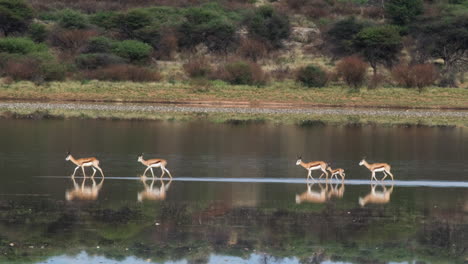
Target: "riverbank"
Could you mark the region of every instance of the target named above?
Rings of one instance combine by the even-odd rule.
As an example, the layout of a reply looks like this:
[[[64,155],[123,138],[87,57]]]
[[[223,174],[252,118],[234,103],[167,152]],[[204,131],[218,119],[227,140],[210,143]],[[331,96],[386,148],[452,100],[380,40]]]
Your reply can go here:
[[[33,119],[68,119],[72,118],[87,119],[143,120],[178,121],[203,121],[234,124],[261,123],[290,124],[305,126],[319,126],[326,125],[349,126],[375,125],[388,126],[435,126],[468,127],[468,111],[429,110],[349,108],[277,108],[255,107],[218,107],[146,104],[132,104],[122,103],[118,104],[102,103],[87,103],[55,102],[51,103],[31,102],[1,102],[0,107],[0,118]]]
[[[431,87],[426,89],[420,94],[416,89],[396,88],[362,89],[356,93],[344,87],[312,88],[304,88],[291,81],[278,82],[262,87],[235,85],[228,85],[222,82],[215,81],[197,82],[168,82],[146,83],[92,81],[88,82],[69,82],[52,82],[41,85],[36,85],[30,82],[17,82],[9,84],[0,84],[0,99],[5,100],[63,101],[104,102],[175,103],[220,104],[224,106],[273,107],[358,107],[362,108],[451,109],[461,109],[468,110],[468,89]]]

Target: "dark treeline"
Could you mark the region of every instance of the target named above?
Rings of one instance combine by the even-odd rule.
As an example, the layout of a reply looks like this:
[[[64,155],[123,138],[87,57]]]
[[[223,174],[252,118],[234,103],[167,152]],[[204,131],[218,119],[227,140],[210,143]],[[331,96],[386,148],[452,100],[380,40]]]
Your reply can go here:
[[[133,81],[222,80],[230,84],[263,85],[268,82],[292,79],[308,87],[322,87],[331,82],[342,82],[355,89],[367,84],[369,88],[385,85],[421,88],[435,84],[445,87],[455,87],[462,83],[467,66],[468,28],[468,1],[464,0],[275,0],[268,1],[242,0],[220,0],[216,1],[190,0],[171,1],[165,0],[114,1],[106,0],[97,1],[85,0],[70,1],[46,0],[0,0],[0,73],[6,81],[30,80],[35,82],[71,80],[90,80]],[[330,60],[323,65],[318,63],[312,64],[313,58]],[[373,71],[368,77],[369,67]]]

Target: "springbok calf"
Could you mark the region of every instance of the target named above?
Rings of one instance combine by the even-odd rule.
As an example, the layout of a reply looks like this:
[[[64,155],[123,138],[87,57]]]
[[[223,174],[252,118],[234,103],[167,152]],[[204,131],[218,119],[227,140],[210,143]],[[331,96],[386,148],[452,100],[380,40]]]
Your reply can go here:
[[[74,177],[77,170],[81,167],[83,174],[84,177],[86,177],[84,167],[92,167],[93,171],[94,171],[92,176],[90,177],[94,177],[97,168],[98,169],[103,177],[104,177],[104,175],[102,170],[99,166],[99,160],[98,160],[94,157],[76,159],[72,156],[70,152],[68,152],[66,157],[65,159],[66,161],[70,161],[76,165],[78,165],[77,166],[74,171],[72,177]]]
[[[314,184],[313,183],[311,184],[307,184],[307,190],[303,193],[295,196],[295,199],[297,204],[301,204],[302,202],[319,203],[323,203],[327,201],[328,197],[328,185],[327,183],[325,189],[319,182],[320,191],[314,191],[311,189]]]
[[[73,176],[72,179],[74,185],[74,189],[66,191],[65,197],[67,201],[71,201],[76,199],[81,200],[96,200],[98,197],[99,192],[101,189],[103,185],[104,179],[104,177],[102,177],[100,182],[98,185],[92,176],[91,178],[92,184],[91,186],[85,186],[85,181],[86,183],[87,178],[83,178],[83,181],[80,187]]]
[[[344,169],[341,168],[333,169],[329,166],[328,165],[327,169],[331,174],[330,179],[332,179],[334,175],[338,181],[338,175],[340,175],[343,181],[345,177]]]
[[[361,207],[365,207],[364,206],[369,203],[372,204],[385,204],[389,202],[390,200],[391,195],[393,191],[393,184],[388,191],[384,185],[380,185],[382,186],[382,191],[376,191],[376,188],[377,184],[371,184],[371,192],[368,194],[363,198],[359,197],[359,203]]]
[[[385,163],[376,163],[370,164],[366,162],[365,158],[363,158],[359,164],[360,166],[364,165],[367,169],[368,168],[372,173],[371,181],[373,179],[377,180],[375,176],[375,172],[383,172],[385,176],[384,177],[382,180],[383,181],[387,177],[387,173],[391,176],[392,182],[394,179],[393,174],[390,172],[391,168],[391,167],[389,164]]]
[[[171,179],[172,177],[172,176],[168,169],[166,169],[167,163],[167,161],[163,159],[156,159],[144,160],[143,157],[143,153],[142,153],[138,156],[138,160],[137,161],[142,163],[143,165],[147,166],[146,170],[144,171],[143,176],[146,176],[146,173],[149,168],[151,172],[153,177],[155,177],[154,175],[153,168],[155,168],[160,167],[162,172],[161,176],[160,177],[162,178],[166,171],[169,175]]]
[[[305,168],[308,172],[307,179],[311,178],[314,179],[311,174],[312,171],[315,170],[320,170],[323,172],[319,178],[323,178],[322,177],[324,173],[326,175],[326,179],[328,179],[328,174],[326,170],[327,166],[328,166],[326,162],[322,161],[316,161],[305,163],[303,162],[301,157],[298,157],[298,161],[297,159],[296,165],[300,165]]]

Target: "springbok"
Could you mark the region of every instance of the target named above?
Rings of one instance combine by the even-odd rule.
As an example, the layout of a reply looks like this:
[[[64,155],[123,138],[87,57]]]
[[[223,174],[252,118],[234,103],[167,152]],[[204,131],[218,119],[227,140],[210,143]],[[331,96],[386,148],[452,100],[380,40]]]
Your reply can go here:
[[[368,194],[363,198],[359,197],[359,203],[361,207],[363,207],[367,204],[369,203],[376,204],[385,204],[389,202],[393,189],[394,186],[392,184],[389,190],[387,190],[386,186],[385,186],[381,184],[379,185],[382,186],[382,191],[376,191],[376,188],[377,184],[371,184],[371,192]]]
[[[328,178],[328,174],[326,170],[327,166],[327,163],[323,161],[316,161],[305,163],[303,162],[301,157],[298,157],[298,161],[297,159],[296,165],[300,165],[305,168],[308,172],[308,174],[307,179],[311,178],[314,179],[311,174],[312,171],[315,170],[320,170],[323,172],[319,178],[322,178],[323,174],[325,173],[327,180]]]
[[[90,177],[94,177],[97,168],[98,169],[103,177],[104,177],[104,175],[102,170],[99,166],[99,160],[98,160],[94,157],[76,159],[72,156],[70,152],[68,152],[66,157],[65,159],[66,161],[70,161],[76,165],[78,165],[77,166],[74,171],[72,177],[74,177],[77,170],[81,167],[83,174],[84,177],[86,177],[84,167],[92,167],[93,171],[94,171],[92,176]]]
[[[384,177],[382,180],[383,181],[387,177],[387,173],[391,176],[392,182],[394,179],[393,174],[390,172],[391,168],[391,167],[389,164],[385,163],[376,163],[370,164],[366,162],[365,158],[364,158],[360,161],[359,165],[361,166],[363,165],[367,168],[372,172],[372,175],[371,180],[373,179],[377,180],[375,176],[375,172],[383,172],[385,176]]]
[[[162,178],[166,171],[169,175],[171,179],[172,177],[172,176],[168,169],[164,168],[167,166],[167,161],[163,159],[156,159],[144,160],[143,157],[143,153],[142,153],[138,156],[138,160],[137,161],[142,163],[143,165],[147,166],[146,170],[144,171],[143,176],[146,176],[146,173],[149,168],[151,172],[154,179],[155,175],[154,177],[153,167],[154,168],[160,167],[162,172],[161,176],[160,177]]]

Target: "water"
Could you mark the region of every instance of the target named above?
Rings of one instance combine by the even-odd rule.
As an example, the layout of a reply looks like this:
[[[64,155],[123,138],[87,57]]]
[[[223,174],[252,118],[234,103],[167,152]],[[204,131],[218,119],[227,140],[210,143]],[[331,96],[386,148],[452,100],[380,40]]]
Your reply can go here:
[[[261,124],[240,126],[203,123],[191,123],[69,120],[63,121],[0,120],[0,263],[260,263],[466,263],[468,258],[468,130],[457,128],[304,127]],[[346,170],[346,181],[321,181],[305,183],[307,172],[294,164],[299,154],[306,160],[324,160]],[[97,156],[107,178],[83,179],[80,173],[72,180],[73,165],[63,159],[69,149],[76,157]],[[150,176],[143,182],[140,177],[145,168],[135,160],[142,151],[147,158],[165,158],[174,179],[153,180]],[[371,184],[369,171],[357,164],[364,155],[371,162],[389,162],[396,179],[395,183]]]

